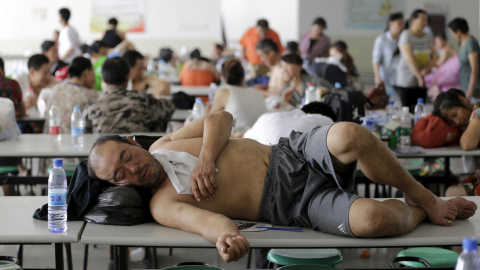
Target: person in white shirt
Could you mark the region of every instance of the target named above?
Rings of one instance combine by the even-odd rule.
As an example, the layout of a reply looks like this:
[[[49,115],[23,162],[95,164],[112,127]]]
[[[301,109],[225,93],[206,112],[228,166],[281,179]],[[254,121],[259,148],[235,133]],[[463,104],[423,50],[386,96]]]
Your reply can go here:
[[[80,45],[80,40],[79,36],[77,32],[73,27],[68,24],[70,17],[70,12],[67,8],[63,8],[59,10],[60,22],[62,26],[59,36],[58,45],[59,54],[59,58],[66,63],[70,64],[72,60],[76,57],[81,55]]]
[[[215,95],[213,103],[209,113],[212,113],[224,110],[232,114],[235,122],[235,127],[251,127],[260,116],[267,111],[264,98],[260,91],[249,87],[243,87],[243,82],[245,73],[242,64],[238,59],[233,58],[226,61],[222,66],[222,75],[227,84],[226,86],[219,89]]]
[[[272,112],[263,114],[256,122],[251,129],[247,130],[243,137],[253,139],[263,144],[270,145],[278,144],[280,137],[288,137],[292,131],[309,132],[313,127],[328,125],[336,121],[336,115],[328,104],[320,102],[311,102],[300,109],[296,109],[288,112]]]
[[[29,58],[27,65],[28,67],[28,73],[15,74],[12,78],[18,82],[22,91],[24,104],[26,109],[36,106],[38,98],[42,89],[51,87],[56,83],[54,78],[50,74],[50,64],[49,59],[45,56],[41,54],[35,54]]]

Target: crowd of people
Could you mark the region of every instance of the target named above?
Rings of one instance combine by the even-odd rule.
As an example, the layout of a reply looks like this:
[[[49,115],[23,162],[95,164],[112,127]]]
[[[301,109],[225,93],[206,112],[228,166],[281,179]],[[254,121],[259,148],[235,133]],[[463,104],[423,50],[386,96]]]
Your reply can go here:
[[[358,145],[365,145],[374,139],[363,130],[345,125],[333,125],[338,119],[331,107],[321,102],[304,103],[308,83],[331,91],[337,81],[344,88],[356,91],[364,91],[353,57],[348,51],[348,44],[341,40],[332,42],[326,34],[327,22],[320,17],[314,19],[310,29],[297,40],[288,42],[284,48],[278,33],[271,28],[267,20],[261,19],[242,36],[239,42],[243,49],[240,54],[234,53],[223,44],[214,44],[212,59],[205,58],[197,48],[182,60],[169,48],[161,48],[158,57],[147,57],[137,50],[126,34],[117,28],[118,22],[115,18],[108,19],[108,27],[100,39],[83,47],[78,33],[69,23],[71,12],[64,7],[58,11],[61,28],[56,39],[44,41],[41,45],[41,52],[30,57],[27,64],[28,73],[14,75],[11,79],[6,78],[3,61],[0,57],[0,97],[7,97],[14,102],[17,118],[25,116],[26,111],[37,106],[39,100],[45,102],[46,113],[54,105],[60,108],[61,116],[60,133],[70,133],[70,116],[75,105],[80,107],[86,123],[85,132],[106,133],[164,132],[176,108],[170,95],[170,83],[161,76],[167,74],[174,74],[182,86],[199,86],[220,85],[205,113],[216,119],[223,115],[223,121],[231,134],[231,123],[221,111],[229,112],[233,118],[234,127],[246,127],[245,138],[251,138],[263,144],[277,144],[281,137],[293,136],[291,140],[310,140],[299,133],[290,135],[292,130],[308,134],[315,126],[331,126],[342,137],[343,131],[358,132],[366,141]],[[458,52],[449,45],[445,33],[432,33],[428,25],[428,13],[418,8],[406,21],[402,13],[391,13],[388,19],[386,30],[375,39],[372,52],[372,62],[376,86],[384,85],[388,95],[413,111],[418,98],[427,99],[427,93],[434,105],[433,114],[451,125],[464,130],[459,141],[463,150],[476,148],[480,139],[480,109],[474,104],[480,101],[479,43],[470,35],[467,20],[455,17],[448,25],[453,35],[461,43]],[[400,210],[408,214],[413,211],[416,219],[408,222],[409,228],[428,217],[443,225],[454,218],[437,217],[426,206],[420,211],[399,205]],[[180,141],[186,138],[201,137],[191,124],[189,128],[174,134],[181,134]],[[352,155],[370,153],[363,148],[354,146],[350,149],[338,149],[338,157],[345,158],[340,150],[350,151]],[[369,228],[355,228],[347,234],[363,236],[371,234]],[[365,159],[351,157],[347,166],[340,166],[344,174],[351,173],[350,165]],[[177,141],[178,137],[166,137],[162,142],[175,148],[183,148],[168,140]],[[246,145],[264,154],[272,149],[264,146]],[[398,205],[383,207],[374,206],[389,215]],[[334,66],[337,73],[333,76],[323,72],[328,65]],[[327,129],[317,129],[327,147]],[[168,224],[167,217],[155,211],[154,217]],[[0,165],[13,163],[22,166],[19,160],[0,160]],[[223,138],[222,149],[232,150],[228,139]],[[344,203],[351,203],[357,198],[347,194]],[[48,132],[49,122],[47,113],[43,132]],[[389,164],[400,171],[400,167],[387,157]],[[385,149],[378,146],[378,151],[387,156]],[[109,169],[105,166],[99,169],[101,173]],[[342,148],[336,144],[327,149]],[[186,130],[198,135],[185,135]],[[336,170],[331,166],[320,170]],[[335,193],[339,180],[335,178]],[[247,218],[253,215],[249,212],[245,212]],[[380,183],[382,177],[374,175]],[[393,185],[404,187],[396,181]],[[265,178],[261,173],[255,177]],[[358,209],[369,209],[363,205]]]

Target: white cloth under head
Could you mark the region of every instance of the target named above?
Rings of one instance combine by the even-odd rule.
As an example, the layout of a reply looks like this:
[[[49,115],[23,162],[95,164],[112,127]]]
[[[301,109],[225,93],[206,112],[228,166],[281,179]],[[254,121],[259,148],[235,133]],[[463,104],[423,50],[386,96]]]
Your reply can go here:
[[[191,189],[190,176],[193,170],[198,162],[198,158],[188,153],[184,152],[180,152],[171,150],[160,149],[151,153],[156,160],[161,164],[164,170],[168,176],[172,184],[176,190],[178,194],[191,194]]]

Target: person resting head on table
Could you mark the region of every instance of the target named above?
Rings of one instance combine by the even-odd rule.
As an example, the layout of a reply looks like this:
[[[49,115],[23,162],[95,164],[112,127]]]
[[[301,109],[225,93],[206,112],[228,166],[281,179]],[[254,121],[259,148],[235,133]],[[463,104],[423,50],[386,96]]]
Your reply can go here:
[[[343,122],[317,127],[308,133],[292,132],[288,138],[281,138],[277,145],[268,146],[249,139],[230,139],[233,121],[231,114],[222,111],[199,118],[175,132],[164,136],[152,144],[148,152],[129,137],[123,138],[118,136],[100,137],[92,147],[88,160],[90,177],[102,179],[116,185],[130,185],[150,188],[153,195],[150,205],[152,216],[160,224],[199,234],[214,244],[225,262],[236,261],[248,253],[250,246],[246,238],[242,236],[232,219],[269,222],[274,225],[307,227],[327,233],[355,237],[374,237],[402,235],[412,231],[419,223],[428,219],[434,224],[450,226],[455,219],[465,219],[474,215],[477,205],[460,197],[444,201],[422,186],[403,168],[390,150],[366,129],[354,123]],[[407,204],[394,199],[384,201],[362,198],[353,193],[357,163],[365,175],[374,182],[391,185],[403,191]],[[171,157],[173,164],[166,160]]]

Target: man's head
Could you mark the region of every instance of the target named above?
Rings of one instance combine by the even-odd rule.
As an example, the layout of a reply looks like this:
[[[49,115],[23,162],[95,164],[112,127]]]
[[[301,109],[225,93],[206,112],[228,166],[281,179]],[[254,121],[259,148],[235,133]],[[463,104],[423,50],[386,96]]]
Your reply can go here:
[[[66,8],[63,8],[59,10],[60,19],[60,23],[63,25],[68,25],[68,21],[69,21],[71,15],[70,10]]]
[[[174,58],[174,55],[173,50],[172,50],[169,48],[161,48],[160,51],[159,56],[160,60],[162,60],[166,63],[168,63],[173,62]]]
[[[256,30],[260,39],[262,39],[266,37],[267,33],[268,33],[269,27],[268,21],[264,19],[260,19],[259,21],[258,19],[256,26]]]
[[[115,29],[117,27],[118,23],[117,19],[113,17],[108,20],[108,25],[110,29]]]
[[[108,85],[113,86],[119,86],[126,87],[128,83],[128,78],[130,71],[130,69],[127,63],[123,58],[117,57],[113,57],[106,60],[102,66],[102,78],[104,82]]]
[[[50,64],[49,60],[45,55],[41,54],[35,54],[29,58],[27,65],[28,67],[30,84],[35,87],[42,88],[48,85],[50,81]]]
[[[313,21],[311,29],[311,36],[316,37],[320,37],[323,33],[324,29],[328,28],[327,27],[326,21],[323,18],[319,17]]]
[[[337,121],[337,117],[335,113],[331,107],[327,104],[322,102],[312,102],[302,107],[301,110],[307,114],[320,114],[328,117],[332,119],[333,123]]]
[[[91,178],[95,178],[107,181],[115,185],[131,185],[146,188],[158,187],[162,183],[166,176],[165,172],[160,164],[149,152],[144,149],[135,141],[129,137],[123,137],[116,135],[107,135],[99,138],[93,145],[88,158],[88,173]]]
[[[41,45],[42,53],[49,59],[50,63],[55,63],[57,60],[58,62],[58,53],[55,42],[54,41],[46,40]]]
[[[264,38],[259,41],[256,46],[256,51],[259,56],[264,63],[269,66],[273,66],[276,65],[280,54],[279,49],[277,45],[272,39],[268,38]]]
[[[103,41],[99,41],[97,40],[89,47],[88,52],[89,53],[91,57],[96,58],[107,55],[107,49],[108,49],[106,45]]]
[[[127,62],[131,70],[130,75],[131,79],[134,81],[141,79],[143,77],[143,73],[145,69],[144,61],[144,57],[142,54],[135,50],[129,50],[123,55],[123,59]]]
[[[68,67],[67,73],[68,72],[70,78],[76,78],[76,81],[83,83],[83,87],[84,86],[88,88],[93,89],[95,85],[95,76],[91,62],[89,59],[82,57],[76,57]]]

